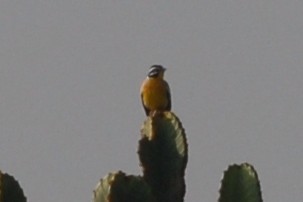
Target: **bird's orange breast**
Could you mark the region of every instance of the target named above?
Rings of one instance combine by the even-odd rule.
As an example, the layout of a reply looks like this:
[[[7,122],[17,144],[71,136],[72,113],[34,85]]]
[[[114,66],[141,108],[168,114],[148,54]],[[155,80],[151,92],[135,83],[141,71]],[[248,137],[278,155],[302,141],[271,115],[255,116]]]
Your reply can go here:
[[[141,91],[142,101],[145,107],[152,111],[153,110],[165,110],[168,105],[169,100],[167,96],[169,95],[168,91],[169,91],[167,83],[164,80],[155,78],[149,78],[151,79],[146,79],[143,83],[141,87]]]

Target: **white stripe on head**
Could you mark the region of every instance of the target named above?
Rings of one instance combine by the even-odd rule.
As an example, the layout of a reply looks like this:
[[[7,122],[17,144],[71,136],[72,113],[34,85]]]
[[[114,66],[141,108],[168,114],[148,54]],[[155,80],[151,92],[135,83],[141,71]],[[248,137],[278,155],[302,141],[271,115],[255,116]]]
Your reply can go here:
[[[159,65],[155,65],[151,66],[148,72],[148,77],[157,77],[161,71],[165,71],[165,68],[163,66]]]

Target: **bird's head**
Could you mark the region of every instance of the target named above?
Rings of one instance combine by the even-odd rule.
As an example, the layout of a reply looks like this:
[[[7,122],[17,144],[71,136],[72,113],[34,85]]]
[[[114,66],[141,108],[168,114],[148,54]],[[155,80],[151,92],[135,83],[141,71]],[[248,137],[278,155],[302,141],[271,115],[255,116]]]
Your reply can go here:
[[[164,77],[164,73],[166,69],[163,66],[159,65],[154,65],[152,66],[151,66],[148,72],[148,77],[153,78],[162,78]]]

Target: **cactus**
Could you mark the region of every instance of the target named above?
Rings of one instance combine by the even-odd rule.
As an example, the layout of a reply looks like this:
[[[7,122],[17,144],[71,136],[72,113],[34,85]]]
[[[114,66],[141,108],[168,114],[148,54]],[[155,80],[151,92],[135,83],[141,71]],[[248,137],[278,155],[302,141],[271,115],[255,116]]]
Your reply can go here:
[[[171,112],[164,112],[152,117],[148,117],[141,130],[142,138],[139,143],[139,156],[143,170],[145,181],[151,186],[153,193],[157,199],[157,201],[162,201],[171,202],[169,201],[182,202],[185,194],[185,186],[184,175],[187,162],[187,143],[184,130],[178,118]]]
[[[262,202],[262,198],[261,193],[260,184],[257,173],[253,167],[253,166],[247,163],[239,165],[234,165],[230,166],[224,174],[220,191],[220,195],[219,202]]]
[[[27,201],[22,189],[19,184],[18,181],[15,180],[14,177],[6,173],[2,173],[0,170],[0,202],[25,202]]]
[[[105,178],[100,180],[94,192],[94,202],[121,202],[125,201],[140,202],[146,201],[147,202],[154,202],[153,196],[152,196],[150,188],[140,176],[126,176],[123,172],[119,171],[120,172],[112,173],[108,174]]]
[[[159,112],[152,116],[149,116],[142,126],[138,152],[143,172],[143,177],[137,176],[128,176],[121,172],[111,173],[101,180],[98,184],[94,192],[94,202],[136,201],[147,202],[182,202],[185,194],[185,184],[184,175],[187,162],[187,143],[183,127],[178,118],[171,112]]]

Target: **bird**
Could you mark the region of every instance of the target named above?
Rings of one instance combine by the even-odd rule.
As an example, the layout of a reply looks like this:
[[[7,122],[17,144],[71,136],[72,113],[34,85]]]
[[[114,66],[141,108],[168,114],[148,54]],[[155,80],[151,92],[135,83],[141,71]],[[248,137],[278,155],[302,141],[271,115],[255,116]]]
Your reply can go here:
[[[163,66],[159,65],[152,65],[149,69],[146,79],[143,82],[140,89],[140,92],[142,104],[146,114],[146,116],[148,116],[152,115],[158,111],[170,111],[171,109],[171,96],[170,89],[168,84],[164,79],[164,73],[166,69]]]

